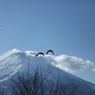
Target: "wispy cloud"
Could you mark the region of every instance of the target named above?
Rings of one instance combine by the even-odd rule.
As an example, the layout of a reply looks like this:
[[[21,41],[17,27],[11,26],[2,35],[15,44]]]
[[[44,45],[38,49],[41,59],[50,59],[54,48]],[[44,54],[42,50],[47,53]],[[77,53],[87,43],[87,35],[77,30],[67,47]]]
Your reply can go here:
[[[14,49],[10,50],[2,54],[0,54],[0,60],[1,60],[14,53],[21,52],[21,51],[17,49]]]

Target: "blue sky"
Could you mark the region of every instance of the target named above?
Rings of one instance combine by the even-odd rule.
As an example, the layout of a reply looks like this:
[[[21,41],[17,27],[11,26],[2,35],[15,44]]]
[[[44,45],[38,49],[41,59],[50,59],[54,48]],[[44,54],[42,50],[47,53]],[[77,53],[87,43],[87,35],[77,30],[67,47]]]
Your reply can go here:
[[[27,0],[10,0],[4,1],[6,0],[0,0],[0,54],[1,54],[11,49],[16,48],[23,51],[27,50],[42,51],[44,52],[49,49],[53,49],[56,55],[66,54],[67,55],[79,57],[84,59],[85,60],[89,60],[95,63],[95,36],[95,1],[93,0]],[[73,75],[75,75],[79,77],[92,82],[95,83],[95,72],[92,71],[88,68],[87,70],[78,72]],[[93,68],[95,67],[93,64]]]

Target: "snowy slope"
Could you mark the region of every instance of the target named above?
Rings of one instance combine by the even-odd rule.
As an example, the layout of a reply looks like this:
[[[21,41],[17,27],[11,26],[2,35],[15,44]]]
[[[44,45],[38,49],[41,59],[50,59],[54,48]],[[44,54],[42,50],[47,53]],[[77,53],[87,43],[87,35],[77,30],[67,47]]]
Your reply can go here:
[[[3,87],[7,87],[10,83],[10,78],[14,78],[18,73],[18,71],[22,73],[23,71],[26,75],[28,72],[28,68],[30,74],[34,74],[32,73],[38,68],[39,72],[45,74],[47,72],[49,72],[49,74],[47,78],[52,81],[56,83],[56,82],[58,79],[59,76],[59,80],[60,84],[64,84],[66,87],[73,86],[73,84],[75,84],[74,86],[77,86],[79,88],[77,92],[76,91],[76,95],[82,95],[79,93],[83,93],[83,95],[86,95],[84,94],[86,91],[87,95],[92,95],[90,94],[94,95],[95,91],[95,85],[91,83],[76,77],[64,71],[59,69],[52,64],[55,64],[51,62],[54,62],[52,58],[53,57],[49,55],[41,56],[36,57],[36,52],[30,51],[25,52],[17,51],[13,51],[6,56],[2,58],[0,58],[0,85]],[[70,90],[69,88],[68,91]],[[29,65],[29,68],[28,67]]]

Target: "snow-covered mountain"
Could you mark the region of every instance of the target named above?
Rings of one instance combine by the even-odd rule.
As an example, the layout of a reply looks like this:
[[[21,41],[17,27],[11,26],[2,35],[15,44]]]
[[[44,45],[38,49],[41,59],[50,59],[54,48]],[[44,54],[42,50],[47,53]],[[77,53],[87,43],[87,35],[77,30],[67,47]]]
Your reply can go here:
[[[55,64],[53,60],[53,57],[50,55],[45,55],[45,57],[41,55],[37,57],[35,56],[37,53],[33,51],[22,52],[20,51],[11,51],[10,53],[5,56],[0,58],[0,86],[7,89],[8,88],[11,81],[10,78],[16,78],[16,77],[18,73],[18,72],[23,73],[26,75],[28,74],[28,69],[30,75],[34,73],[37,68],[38,68],[38,71],[44,75],[45,74],[48,72],[49,72],[49,74],[47,78],[48,80],[53,82],[56,83],[58,79],[59,80],[59,84],[64,84],[64,86],[69,94],[70,89],[71,91],[72,89],[70,88],[72,88],[76,89],[77,87],[76,94],[74,95],[95,95],[95,85],[91,83],[74,76],[72,74],[65,72],[65,71],[58,68],[54,65],[52,64]],[[61,94],[64,95],[68,95],[66,94]]]

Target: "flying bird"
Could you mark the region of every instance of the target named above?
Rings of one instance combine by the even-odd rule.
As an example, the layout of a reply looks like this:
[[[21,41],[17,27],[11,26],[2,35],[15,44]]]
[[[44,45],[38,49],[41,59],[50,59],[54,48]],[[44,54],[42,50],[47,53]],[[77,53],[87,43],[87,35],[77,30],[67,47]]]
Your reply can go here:
[[[39,55],[41,55],[45,56],[44,53],[40,52],[37,54],[36,53],[36,57]]]
[[[54,56],[54,54],[53,50],[49,50],[46,52],[46,56],[50,51]]]

